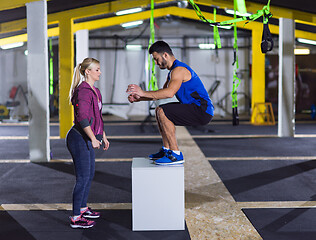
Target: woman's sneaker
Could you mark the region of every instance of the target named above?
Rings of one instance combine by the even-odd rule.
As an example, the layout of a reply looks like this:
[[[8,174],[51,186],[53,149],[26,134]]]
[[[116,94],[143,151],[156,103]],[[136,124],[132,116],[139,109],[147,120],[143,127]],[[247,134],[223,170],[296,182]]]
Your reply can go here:
[[[165,156],[157,160],[155,160],[155,164],[160,165],[170,165],[179,164],[183,164],[184,162],[183,153],[182,155],[181,151],[179,155],[175,153],[171,150],[168,150]]]
[[[159,159],[165,156],[167,152],[168,151],[163,148],[161,148],[157,153],[149,155],[149,159],[152,160],[154,160]]]
[[[89,218],[94,219],[99,218],[101,214],[99,213],[101,212],[97,212],[93,211],[89,206],[87,209],[81,212],[81,215],[85,218]]]
[[[96,225],[96,222],[89,220],[81,216],[80,214],[80,218],[79,216],[75,221],[73,218],[74,217],[70,217],[71,220],[70,225],[73,228],[90,228]]]

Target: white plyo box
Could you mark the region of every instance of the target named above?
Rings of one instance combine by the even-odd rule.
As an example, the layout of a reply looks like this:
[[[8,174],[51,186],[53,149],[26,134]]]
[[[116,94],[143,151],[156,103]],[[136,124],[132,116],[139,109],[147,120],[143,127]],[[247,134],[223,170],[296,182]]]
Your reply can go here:
[[[164,166],[155,165],[152,161],[147,158],[133,158],[132,169],[132,205],[133,231],[167,230],[185,230],[185,209],[184,186],[184,164]]]

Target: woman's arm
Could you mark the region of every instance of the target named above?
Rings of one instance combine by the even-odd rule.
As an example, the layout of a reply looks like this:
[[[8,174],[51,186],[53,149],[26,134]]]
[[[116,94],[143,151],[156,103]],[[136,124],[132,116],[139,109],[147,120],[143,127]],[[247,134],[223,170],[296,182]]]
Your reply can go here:
[[[109,146],[109,142],[106,137],[105,131],[103,131],[103,139],[102,139],[104,143],[103,151],[104,150],[108,150]]]
[[[84,131],[90,139],[92,143],[92,147],[95,148],[99,149],[100,148],[101,142],[97,140],[90,126],[86,126],[88,127],[83,128]]]

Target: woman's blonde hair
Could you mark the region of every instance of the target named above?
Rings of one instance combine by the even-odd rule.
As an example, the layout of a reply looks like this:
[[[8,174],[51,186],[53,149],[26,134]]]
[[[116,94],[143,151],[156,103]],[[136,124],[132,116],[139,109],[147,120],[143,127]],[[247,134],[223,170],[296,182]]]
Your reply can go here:
[[[81,82],[81,78],[80,73],[85,79],[85,70],[87,69],[91,69],[92,66],[96,64],[100,64],[101,63],[97,60],[93,58],[85,58],[82,63],[78,64],[75,69],[74,71],[73,78],[69,93],[69,98],[70,104],[75,89],[78,87]]]

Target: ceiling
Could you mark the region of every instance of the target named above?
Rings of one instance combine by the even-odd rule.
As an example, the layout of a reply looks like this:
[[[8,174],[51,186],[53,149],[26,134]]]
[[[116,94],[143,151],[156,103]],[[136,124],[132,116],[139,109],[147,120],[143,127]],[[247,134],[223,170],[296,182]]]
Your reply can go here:
[[[102,3],[116,1],[114,0],[83,0],[77,1],[79,0],[51,0],[47,2],[48,14],[62,11],[87,6],[98,4]],[[275,6],[292,9],[298,10],[302,11],[316,14],[315,0],[271,0],[270,5]],[[0,23],[7,22],[15,20],[22,19],[26,17],[26,10],[25,6],[20,8],[12,9],[10,10],[0,11]],[[266,4],[268,0],[246,0],[246,2],[253,2],[257,3]]]

